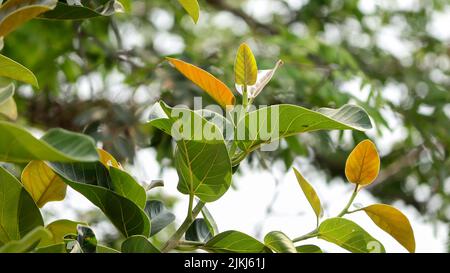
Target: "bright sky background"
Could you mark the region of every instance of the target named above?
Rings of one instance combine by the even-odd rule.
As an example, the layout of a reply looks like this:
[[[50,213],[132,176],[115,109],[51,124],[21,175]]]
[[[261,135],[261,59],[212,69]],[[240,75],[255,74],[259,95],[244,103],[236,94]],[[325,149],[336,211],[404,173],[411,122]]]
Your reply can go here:
[[[292,170],[285,174],[280,173],[281,166],[275,163],[271,172],[252,169],[246,164],[241,165],[245,175],[234,177],[234,184],[239,190],[230,189],[223,198],[207,206],[214,216],[221,231],[233,229],[255,235],[255,228],[263,222],[262,235],[273,230],[280,230],[293,238],[311,231],[315,226],[315,216],[297,183]],[[175,169],[166,169],[159,178],[159,166],[155,159],[155,152],[146,148],[138,153],[137,165],[128,167],[140,181],[149,181],[161,178],[165,180],[165,187],[154,191],[162,190],[165,194],[178,197],[180,201],[176,205],[175,211],[178,223],[186,216],[187,198],[176,190],[178,179]],[[326,183],[324,175],[310,166],[307,160],[299,158],[294,166],[300,169],[307,179],[312,183],[322,200],[326,209],[325,217],[336,215],[343,207],[351,195],[352,187],[349,183],[339,180]],[[412,206],[407,206],[399,201],[392,205],[396,206],[411,219],[417,242],[417,252],[445,252],[449,226],[448,223],[428,223]],[[160,32],[153,38],[158,50],[163,54],[175,54],[182,53],[185,46],[183,40],[169,31],[174,19],[164,10],[156,10],[149,17],[159,26]],[[407,62],[414,45],[400,38],[403,25],[401,19],[397,24],[380,28],[377,45],[403,61]],[[44,211],[55,212],[57,216],[67,218],[75,217],[74,210],[85,210],[93,207],[85,198],[70,189],[67,198],[64,202],[50,203],[44,207]],[[374,225],[364,213],[357,213],[348,217],[363,227],[376,238],[382,242],[388,252],[406,252],[394,239]],[[406,136],[401,121],[392,113],[384,110],[383,115],[389,118],[389,123],[397,125],[393,131],[384,131],[382,137],[374,138],[381,154],[390,150],[393,142],[401,140]],[[360,2],[359,8],[368,15],[372,14],[377,5],[387,9],[416,10],[420,0],[365,0]],[[263,22],[269,20],[274,12],[283,13],[283,7],[275,0],[253,0],[244,8],[248,13]],[[427,27],[432,35],[446,43],[450,43],[450,33],[448,29],[450,22],[450,6],[442,12],[434,12],[432,20]],[[130,93],[121,84],[121,75],[116,75],[109,83],[114,87],[112,93],[107,96],[116,101],[126,101]],[[131,25],[123,25],[120,30],[127,33],[126,47],[140,46],[146,38]],[[225,13],[219,13],[211,22],[220,22],[221,26],[232,28],[237,31],[246,29],[241,21]],[[387,99],[397,104],[404,98],[402,87],[397,85],[390,85],[384,90]],[[344,92],[348,92],[363,98],[367,95],[367,90],[360,90],[357,78],[339,87]],[[92,74],[89,78],[82,79],[79,84],[79,89],[86,99],[89,99],[91,82],[101,82],[95,79],[96,75]],[[367,191],[362,190],[355,201],[364,205],[376,203],[376,199]],[[339,41],[343,34],[330,27],[323,36],[324,40],[331,42]],[[331,252],[340,252],[345,251],[329,243],[314,239],[305,242],[314,243]],[[280,192],[276,201],[273,214],[267,218],[265,214],[266,208],[272,199],[276,189]],[[353,30],[350,21],[349,26],[351,31],[344,35],[353,35],[362,47],[365,39]],[[306,0],[288,0],[293,9],[301,8]],[[426,189],[413,186],[414,193],[427,199]],[[148,99],[150,89],[145,88],[139,92],[142,100]],[[101,236],[102,232],[111,232],[110,225],[105,224],[104,229],[99,228],[95,231]],[[201,31],[208,20],[201,20],[193,31]],[[301,35],[304,30],[300,23],[293,31]],[[279,188],[275,187],[275,176],[280,182]],[[100,90],[104,87],[94,85],[94,90]],[[375,128],[368,134],[375,137]],[[373,25],[377,28],[377,21],[373,19]]]

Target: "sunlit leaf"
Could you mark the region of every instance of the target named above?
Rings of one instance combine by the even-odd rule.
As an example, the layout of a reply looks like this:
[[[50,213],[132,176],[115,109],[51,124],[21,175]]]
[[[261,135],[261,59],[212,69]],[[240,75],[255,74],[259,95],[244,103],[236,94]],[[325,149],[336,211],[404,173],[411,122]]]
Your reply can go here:
[[[138,235],[136,235],[128,238],[122,243],[121,250],[124,253],[160,253],[160,252],[146,237]]]
[[[250,236],[241,232],[237,231],[225,231],[215,236],[205,244],[204,249],[210,252],[219,253],[270,253],[271,251],[262,243]]]
[[[58,1],[56,0],[10,0],[3,4],[0,8],[0,37],[5,36],[16,29],[18,27],[31,19],[32,19],[40,14],[50,10],[54,8]]]
[[[351,221],[343,218],[330,218],[321,223],[318,230],[319,233],[318,238],[326,240],[354,253],[384,253],[385,251],[384,246],[358,225]]]
[[[0,246],[1,246],[12,240],[19,240],[25,236],[29,232],[39,226],[43,226],[43,220],[39,210],[34,202],[32,198],[19,181],[11,174],[2,167],[0,165],[0,196],[3,198],[0,198]]]
[[[108,169],[111,166],[117,168],[122,169],[122,167],[121,165],[111,154],[104,150],[99,148],[97,149],[99,156],[99,161],[105,165]]]
[[[220,105],[224,108],[234,105],[235,101],[235,98],[231,90],[221,81],[209,73],[204,70],[197,67],[193,65],[177,59],[171,58],[166,58],[177,70],[207,93]]]
[[[235,75],[235,83],[239,85],[244,85],[248,86],[256,84],[258,71],[256,60],[250,48],[247,44],[243,43],[239,48],[237,52],[234,69]]]
[[[270,82],[276,71],[283,63],[280,59],[273,69],[265,70],[259,70],[257,74],[257,78],[256,83],[247,87],[248,94],[249,98],[253,98],[257,97],[269,82]],[[242,94],[242,89],[243,89],[241,85],[236,85],[236,90],[240,93]]]
[[[312,186],[310,184],[302,175],[298,170],[294,168],[294,170],[297,180],[307,199],[313,209],[315,213],[317,218],[317,222],[323,213],[322,211],[322,207],[321,202],[316,192]]]
[[[68,220],[62,219],[64,220],[57,220],[47,225],[46,228],[52,235],[52,237],[46,240],[42,240],[38,246],[43,247],[52,245],[65,242],[64,241],[64,237],[69,234],[76,234],[78,233],[77,228],[78,225],[86,225],[85,223]]]
[[[17,117],[17,107],[13,97],[14,93],[14,85],[12,84],[8,84],[10,85],[0,88],[0,116],[3,115],[12,120],[15,120]],[[1,67],[0,70],[1,72]]]
[[[30,84],[38,88],[38,82],[34,74],[27,68],[15,61],[7,57],[0,54],[0,77],[7,77],[7,78],[19,81]]]
[[[40,140],[36,139],[33,135],[23,128],[15,124],[7,122],[0,121],[0,161],[7,162],[22,163],[26,163],[33,160],[37,160],[61,162],[90,161],[89,162],[98,160],[98,156],[95,145],[92,139],[88,136],[59,129],[50,129]]]
[[[402,212],[395,208],[391,206],[383,204],[375,204],[362,208],[372,220],[376,225],[388,233],[410,252],[415,252],[415,239],[413,230],[410,223],[408,219]]]
[[[290,238],[280,231],[273,231],[271,232],[270,232],[265,236],[264,241],[265,245],[271,249],[275,252],[280,253],[297,253],[297,251],[293,243]]]
[[[369,140],[364,140],[357,145],[350,154],[347,159],[345,169],[345,173],[348,180],[353,183],[363,186],[371,184],[377,177],[379,172],[380,166],[380,160],[375,144]]]
[[[41,161],[31,161],[24,169],[22,173],[21,180],[25,188],[30,194],[35,202],[40,208],[44,206],[47,202],[63,200],[65,198],[67,185],[63,182],[59,176],[52,171],[52,169],[47,166],[45,162]]]
[[[110,167],[109,171],[111,179],[110,189],[115,192],[123,196],[132,201],[142,209],[145,207],[146,199],[146,194],[145,190],[131,175],[124,171],[114,167]]]
[[[178,1],[186,11],[196,24],[198,21],[200,12],[200,8],[197,0],[178,0]]]
[[[43,227],[37,227],[25,235],[22,239],[18,240],[11,241],[0,247],[0,253],[24,253],[29,252],[36,248],[40,241],[46,239],[51,238],[52,234]]]

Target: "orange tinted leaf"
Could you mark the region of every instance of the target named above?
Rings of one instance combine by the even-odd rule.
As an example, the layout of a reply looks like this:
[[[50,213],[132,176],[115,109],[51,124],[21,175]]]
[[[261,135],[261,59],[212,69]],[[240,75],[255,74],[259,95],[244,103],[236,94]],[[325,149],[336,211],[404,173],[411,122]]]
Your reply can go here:
[[[375,180],[378,175],[380,167],[380,159],[376,147],[372,141],[368,140],[364,140],[357,145],[350,154],[346,161],[345,172],[347,179],[351,182],[362,186],[371,184]]]
[[[122,169],[121,165],[111,154],[104,150],[98,148],[97,150],[99,157],[99,161],[108,168],[110,167],[108,166],[112,166],[116,168]]]
[[[376,204],[363,208],[363,209],[376,225],[388,233],[410,252],[415,252],[415,239],[413,230],[409,221],[407,217],[400,211],[394,207],[388,205],[382,204]]]
[[[171,58],[166,59],[180,72],[186,77],[206,92],[218,103],[225,108],[230,105],[234,105],[235,101],[235,97],[229,88],[221,81],[209,73],[204,70],[193,65],[177,59]]]

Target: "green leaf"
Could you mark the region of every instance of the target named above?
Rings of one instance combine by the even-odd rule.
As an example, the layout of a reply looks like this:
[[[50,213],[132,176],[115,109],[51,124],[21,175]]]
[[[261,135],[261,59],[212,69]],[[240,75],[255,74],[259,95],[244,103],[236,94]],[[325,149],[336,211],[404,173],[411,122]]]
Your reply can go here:
[[[96,249],[96,253],[119,253],[121,252],[117,250],[106,246],[101,245],[97,245]]]
[[[43,220],[39,210],[29,194],[18,180],[6,170],[0,166],[0,196],[2,197],[0,200],[0,246],[1,246],[8,242],[13,240],[17,241],[24,237],[29,232],[39,226],[43,226]]]
[[[313,111],[296,105],[281,104],[262,108],[248,113],[238,122],[237,127],[238,132],[235,136],[237,142],[241,149],[248,152],[256,149],[262,144],[270,143],[281,138],[301,133],[322,130],[344,130],[348,129],[364,131],[372,127],[369,116],[362,108],[354,105],[345,105],[338,109],[321,108],[317,111]]]
[[[17,107],[16,103],[14,99],[15,98],[9,97],[11,98],[5,99],[7,100],[0,104],[0,118],[2,115],[11,120],[16,120],[18,116]]]
[[[32,251],[39,243],[42,240],[50,238],[53,235],[43,227],[37,227],[25,235],[22,239],[8,242],[0,248],[0,253],[24,253]]]
[[[239,85],[244,85],[248,86],[253,85],[257,82],[258,69],[256,61],[252,51],[247,44],[244,43],[240,45],[237,53],[234,67],[235,77],[235,83]]]
[[[202,214],[206,223],[208,226],[210,231],[213,236],[219,233],[218,227],[212,215],[205,205],[201,211]]]
[[[25,188],[30,194],[38,206],[40,208],[44,206],[47,202],[63,200],[65,198],[67,185],[63,182],[59,176],[53,172],[51,168],[43,161],[34,160],[29,163],[24,169],[21,176],[21,181]]]
[[[63,220],[57,220],[47,225],[46,228],[52,235],[52,237],[46,240],[42,240],[39,245],[39,247],[44,247],[58,244],[59,243],[63,243],[64,241],[65,236],[69,234],[76,234],[78,233],[77,228],[78,225],[86,225],[85,223],[62,219]]]
[[[5,56],[0,54],[0,77],[4,77],[15,80],[30,84],[38,88],[38,82],[34,74],[27,68],[15,61]]]
[[[124,9],[120,1],[112,0],[111,1],[107,1],[104,5],[96,7],[77,5],[71,5],[62,2],[58,2],[57,6],[52,10],[45,13],[40,16],[42,18],[54,20],[81,20],[99,17],[112,15],[115,13],[123,12]]]
[[[85,161],[89,162],[98,160],[98,155],[93,141],[90,137],[80,134],[74,133],[61,129],[54,129],[50,130],[39,140],[27,131],[21,127],[12,123],[0,121],[0,155],[0,161],[19,163],[23,163],[35,160],[66,162]]]
[[[219,253],[270,253],[271,251],[262,243],[250,236],[241,232],[237,231],[227,231],[219,234],[214,237],[205,244],[204,249],[210,252]]]
[[[78,225],[77,228],[78,233],[77,237],[77,241],[83,253],[95,253],[97,248],[97,240],[95,235],[93,231],[90,227],[82,225]]]
[[[92,163],[50,163],[50,167],[63,178],[64,182],[83,195],[95,205],[101,209],[103,213],[107,216],[117,229],[126,237],[134,235],[143,235],[148,236],[150,231],[150,221],[143,210],[131,200],[113,191],[113,187],[110,176],[106,167],[100,162]]]
[[[298,253],[323,253],[323,252],[320,247],[319,247],[315,245],[300,245],[302,246],[297,246],[296,249]]]
[[[354,253],[376,253],[385,252],[384,246],[379,241],[374,238],[358,225],[351,221],[343,218],[330,218],[321,223],[318,230],[318,238],[326,240]]]
[[[205,220],[201,218],[197,219],[195,219],[195,220],[189,227],[185,234],[185,239],[189,241],[204,242],[210,240],[213,236]]]
[[[54,244],[42,247],[39,247],[34,250],[33,253],[67,253],[66,246],[66,244],[64,243],[56,243],[58,244]]]
[[[58,0],[10,0],[3,4],[0,8],[0,37],[4,37],[21,25],[30,20],[34,18],[40,14],[52,9],[56,6]]]
[[[155,200],[150,200],[146,202],[145,211],[151,220],[152,225],[151,226],[150,237],[156,234],[170,224],[175,220],[175,215],[166,209],[162,201]]]
[[[264,241],[265,245],[271,249],[275,252],[280,253],[297,253],[297,251],[291,239],[281,231],[272,231],[265,236]]]
[[[175,153],[175,164],[179,177],[178,190],[185,194],[194,195],[204,202],[212,202],[218,199],[227,191],[231,184],[231,164],[226,145],[225,145],[221,131],[216,127],[214,123],[208,122],[196,113],[188,109],[180,108],[170,108],[161,101],[153,106],[150,117],[150,125],[151,125],[171,135],[177,140],[177,147]]]
[[[302,175],[298,170],[294,168],[294,170],[297,180],[307,199],[314,211],[316,215],[318,224],[319,219],[322,215],[323,214],[321,202],[317,194],[314,189],[310,184]]]
[[[141,208],[144,209],[146,202],[146,193],[144,188],[140,185],[136,181],[131,175],[126,172],[112,166],[108,169],[111,177],[111,190],[127,198],[132,201]]]
[[[132,236],[128,238],[122,243],[121,250],[124,253],[160,253],[160,252],[146,237],[138,235],[134,236]]]
[[[196,24],[198,21],[200,12],[200,8],[197,0],[178,0],[178,1],[193,20]]]

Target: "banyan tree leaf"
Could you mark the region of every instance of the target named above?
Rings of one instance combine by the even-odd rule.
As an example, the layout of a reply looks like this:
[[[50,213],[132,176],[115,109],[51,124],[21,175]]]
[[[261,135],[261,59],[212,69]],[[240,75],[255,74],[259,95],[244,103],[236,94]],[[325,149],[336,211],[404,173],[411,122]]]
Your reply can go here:
[[[65,236],[69,234],[76,234],[78,233],[77,228],[78,225],[87,225],[84,223],[63,219],[61,220],[57,220],[47,225],[46,228],[52,235],[51,239],[45,240],[41,240],[39,247],[44,247],[61,243],[65,242],[64,241]]]
[[[318,238],[326,240],[354,253],[380,253],[385,252],[384,246],[357,224],[349,220],[342,218],[331,218],[322,222],[319,227],[318,232],[319,233]]]
[[[264,241],[265,245],[271,249],[275,252],[280,253],[297,253],[297,251],[291,239],[281,231],[274,231],[270,232],[265,236]]]
[[[235,105],[235,98],[231,90],[221,81],[215,77],[211,74],[200,68],[193,65],[177,59],[171,58],[166,58],[175,68],[187,78],[203,90],[215,100],[218,104],[224,108]]]
[[[205,242],[206,241],[210,240],[213,236],[206,222],[203,218],[198,218],[200,219],[195,219],[194,221],[189,227],[185,234],[185,239],[189,241]]]
[[[16,241],[21,239],[29,232],[37,227],[44,225],[42,217],[38,208],[29,194],[18,180],[6,170],[0,166],[0,243],[0,247],[10,241]]]
[[[114,191],[110,175],[107,168],[101,162],[87,163],[57,163],[53,162],[49,165],[54,171],[62,177],[65,183],[83,195],[95,205],[101,209],[102,211],[120,232],[126,237],[134,235],[141,235],[148,236],[150,231],[150,222],[144,211],[133,201]]]
[[[21,180],[25,188],[30,194],[36,203],[40,208],[44,206],[47,202],[64,200],[67,186],[57,174],[53,172],[53,170],[43,161],[34,160],[29,163],[24,169],[22,173]]]
[[[375,204],[362,208],[361,210],[365,211],[375,224],[389,234],[395,239],[411,253],[415,252],[415,239],[413,230],[409,221],[407,217],[400,211],[394,207],[388,205],[382,204]]]
[[[56,0],[10,0],[0,6],[0,37],[7,35],[21,25],[30,20],[34,18],[40,14],[50,10],[54,8],[58,1]]]
[[[162,202],[157,200],[150,200],[146,202],[145,211],[151,220],[152,226],[151,224],[151,228],[150,237],[156,234],[175,220],[175,216],[172,212],[168,211]]]
[[[201,212],[203,216],[205,221],[209,228],[211,233],[213,236],[219,233],[219,230],[217,224],[214,219],[212,215],[205,205],[202,209]]]
[[[308,182],[298,170],[294,168],[294,171],[298,182],[308,201],[316,214],[317,222],[318,224],[319,219],[322,215],[323,214],[321,202],[316,192],[309,182]]]
[[[191,110],[182,108],[171,108],[161,102],[154,105],[151,111],[150,120],[151,125],[171,135],[177,142],[177,147],[175,153],[175,164],[179,177],[178,190],[185,194],[194,195],[204,202],[212,202],[218,199],[227,191],[231,184],[231,164],[227,149],[224,142],[222,134],[218,128],[212,123],[207,121]]]
[[[272,251],[262,243],[250,236],[241,232],[232,230],[220,233],[207,242],[203,248],[209,252],[220,253],[269,253]]]
[[[350,154],[347,159],[345,167],[345,173],[347,178],[349,182],[362,186],[366,186],[370,184],[377,178],[380,168],[380,160],[375,144],[369,140],[364,140],[357,145]]]
[[[237,85],[246,86],[254,85],[257,80],[258,69],[257,64],[255,58],[251,49],[247,44],[243,43],[239,47],[236,58],[234,67],[235,77],[235,82]]]
[[[62,162],[72,162],[81,161],[90,162],[98,160],[98,155],[93,140],[89,137],[84,135],[71,132],[61,129],[50,129],[41,139],[37,139],[26,130],[16,124],[0,121],[0,161],[18,163],[23,163],[35,160]]]
[[[109,171],[111,179],[111,189],[115,192],[127,198],[132,201],[142,209],[144,209],[146,202],[146,198],[147,198],[145,189],[134,179],[131,175],[124,171],[114,167],[110,167]]]
[[[297,246],[296,249],[298,253],[323,253],[322,249],[319,247],[315,245],[309,244],[310,245],[305,245]]]
[[[38,82],[34,74],[27,68],[15,61],[5,56],[0,54],[0,77],[5,77],[10,79],[19,81],[30,84],[38,88]],[[14,85],[11,89],[14,90]],[[2,102],[0,98],[0,105]],[[9,85],[7,88],[11,88]]]
[[[248,113],[237,123],[235,138],[238,144],[241,149],[248,152],[256,149],[263,144],[267,144],[285,137],[301,133],[322,130],[355,130],[364,131],[372,128],[370,119],[366,112],[361,108],[355,105],[345,105],[337,109],[322,108],[316,111],[313,111],[299,106],[286,104],[281,104],[262,108]]]
[[[93,231],[90,227],[82,225],[78,225],[77,228],[77,233],[78,231],[77,237],[77,241],[83,253],[95,253],[97,248],[97,240],[95,235]]]
[[[36,248],[40,241],[44,240],[48,240],[52,236],[50,232],[40,225],[25,235],[22,239],[18,240],[10,241],[4,245],[0,247],[0,253],[24,253],[29,252]]]
[[[189,15],[195,23],[197,23],[199,18],[200,12],[200,8],[197,0],[178,0],[178,1]]]
[[[124,253],[160,253],[160,252],[146,237],[138,235],[136,235],[128,238],[122,243],[121,250]]]
[[[120,1],[114,0],[110,0],[105,2],[102,6],[95,7],[83,5],[80,3],[75,4],[73,3],[66,3],[59,1],[54,9],[50,11],[43,13],[40,18],[55,20],[82,20],[99,17],[112,15],[116,13],[124,12],[124,8]]]
[[[17,118],[17,106],[15,102],[13,97],[14,93],[14,83],[13,85],[12,83],[8,85],[0,88],[0,116],[3,115],[12,120],[18,119]],[[2,56],[0,54],[0,77],[2,73],[1,60]]]

